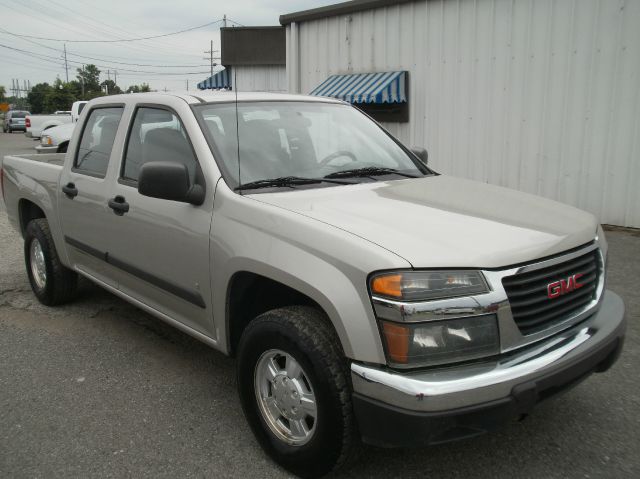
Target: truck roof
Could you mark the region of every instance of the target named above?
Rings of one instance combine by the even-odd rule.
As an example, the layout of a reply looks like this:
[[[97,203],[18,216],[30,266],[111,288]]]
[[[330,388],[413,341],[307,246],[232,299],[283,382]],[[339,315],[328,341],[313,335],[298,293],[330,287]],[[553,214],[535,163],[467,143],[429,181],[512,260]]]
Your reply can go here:
[[[160,102],[167,96],[178,97],[191,104],[236,101],[236,92],[227,91],[203,90],[198,92],[180,91],[156,92],[123,94],[100,97],[92,100],[92,103],[110,103],[133,100],[138,101]],[[323,97],[283,93],[259,92],[237,92],[237,98],[239,102],[256,101],[295,101],[343,103],[339,100]]]

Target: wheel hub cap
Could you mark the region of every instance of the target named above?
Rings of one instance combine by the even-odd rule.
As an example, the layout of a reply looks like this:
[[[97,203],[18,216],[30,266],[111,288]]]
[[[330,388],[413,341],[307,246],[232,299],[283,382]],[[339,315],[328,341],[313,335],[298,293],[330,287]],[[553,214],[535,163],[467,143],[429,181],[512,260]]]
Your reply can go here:
[[[37,287],[41,289],[45,287],[47,277],[45,259],[41,245],[37,239],[33,239],[30,246],[30,264],[32,275]]]
[[[273,433],[281,440],[291,445],[302,445],[309,441],[315,432],[317,413],[315,396],[311,384],[307,375],[295,358],[289,354],[279,350],[269,350],[262,354],[256,366],[254,383],[259,408],[265,421]]]

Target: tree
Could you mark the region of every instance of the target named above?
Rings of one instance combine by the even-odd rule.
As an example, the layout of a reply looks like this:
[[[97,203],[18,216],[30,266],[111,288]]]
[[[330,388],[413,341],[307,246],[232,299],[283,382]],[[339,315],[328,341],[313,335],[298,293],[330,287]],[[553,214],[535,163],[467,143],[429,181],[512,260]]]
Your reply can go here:
[[[0,85],[0,102],[4,102],[5,99],[6,91],[5,87],[2,85]]]
[[[31,113],[37,114],[45,112],[45,105],[47,97],[51,94],[52,87],[48,83],[44,83],[40,83],[33,86],[27,97],[30,105],[30,109]]]
[[[105,80],[99,85],[104,89],[106,86],[107,90],[107,94],[110,95],[123,93],[119,86],[117,86],[113,80]]]
[[[133,93],[150,92],[150,86],[146,83],[143,82],[141,85],[132,85],[127,88],[126,93]]]
[[[77,98],[74,94],[74,88],[68,83],[64,83],[58,77],[45,98],[44,105],[45,111],[50,113],[59,110],[70,110],[72,104]]]
[[[79,82],[84,89],[85,97],[90,97],[101,96],[99,95],[94,95],[101,92],[99,76],[100,78],[100,71],[94,64],[89,64],[77,69],[77,78]]]

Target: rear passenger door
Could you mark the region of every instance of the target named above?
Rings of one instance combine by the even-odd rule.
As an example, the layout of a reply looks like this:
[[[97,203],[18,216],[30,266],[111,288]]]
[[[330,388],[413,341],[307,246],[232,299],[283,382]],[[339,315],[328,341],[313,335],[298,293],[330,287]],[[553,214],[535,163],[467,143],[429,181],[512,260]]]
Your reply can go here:
[[[145,163],[153,161],[182,163],[187,167],[191,184],[199,184],[206,190],[213,187],[207,184],[190,140],[190,135],[176,111],[163,106],[141,105],[134,110],[125,144],[117,181],[112,184],[111,201],[127,204],[127,212],[112,210],[107,222],[110,240],[109,262],[119,269],[118,279],[119,287],[123,292],[150,307],[208,336],[213,336],[210,283],[209,238],[213,206],[210,201],[198,206],[187,203],[142,196],[137,189],[140,169]],[[202,134],[199,129],[191,134]]]
[[[72,162],[67,162],[61,174],[59,198],[59,209],[66,248],[71,264],[81,271],[115,288],[116,284],[105,260],[108,249],[108,218],[111,211],[107,206],[107,198],[110,192],[108,175],[112,161],[114,143],[118,133],[124,109],[124,105],[99,105],[89,111],[86,120],[77,128],[82,128],[79,142],[70,154],[74,155]]]

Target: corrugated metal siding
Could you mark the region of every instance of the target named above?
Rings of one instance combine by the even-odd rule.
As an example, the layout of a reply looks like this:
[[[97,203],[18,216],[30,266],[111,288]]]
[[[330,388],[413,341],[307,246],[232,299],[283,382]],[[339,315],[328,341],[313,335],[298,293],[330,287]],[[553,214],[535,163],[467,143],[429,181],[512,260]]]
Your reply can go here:
[[[292,91],[309,92],[331,74],[393,70],[409,70],[410,123],[384,125],[406,143],[427,146],[431,164],[440,172],[497,184],[556,199],[593,212],[604,223],[640,227],[640,0],[442,0],[416,2],[298,24],[287,27],[287,78]],[[298,35],[298,54],[293,40]]]
[[[232,68],[233,73],[236,77],[231,82],[235,84],[237,81],[238,91],[254,91],[283,92],[287,92],[286,73],[286,69],[284,65],[260,65],[250,66],[234,65]]]

